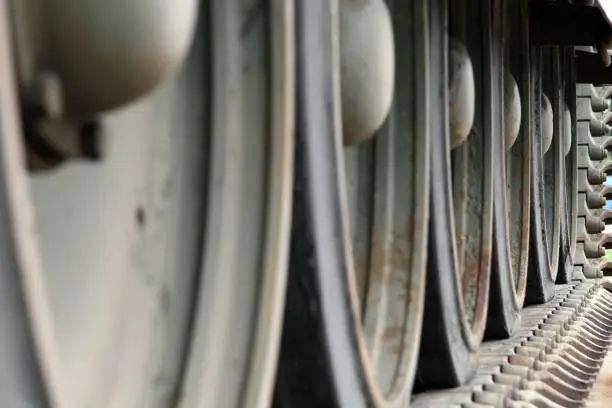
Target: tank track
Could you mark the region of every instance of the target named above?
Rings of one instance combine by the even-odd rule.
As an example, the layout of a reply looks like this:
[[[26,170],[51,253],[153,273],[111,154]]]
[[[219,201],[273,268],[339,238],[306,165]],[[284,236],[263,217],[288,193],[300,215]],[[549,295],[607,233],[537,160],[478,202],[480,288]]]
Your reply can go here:
[[[551,408],[583,406],[593,386],[612,340],[612,296],[598,281],[587,280],[564,285],[557,285],[554,300],[544,304],[525,308],[522,313],[521,324],[512,337],[503,340],[486,342],[480,347],[476,376],[466,385],[449,390],[425,392],[414,398],[411,406],[421,408],[461,407],[466,408],[489,407],[544,407]]]

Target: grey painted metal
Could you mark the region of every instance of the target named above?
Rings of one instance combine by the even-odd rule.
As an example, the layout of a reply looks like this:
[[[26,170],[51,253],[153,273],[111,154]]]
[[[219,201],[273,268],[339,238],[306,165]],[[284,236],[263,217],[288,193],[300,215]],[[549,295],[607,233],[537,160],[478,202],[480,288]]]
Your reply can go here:
[[[462,299],[460,308],[466,325],[463,329],[472,349],[477,347],[483,336],[487,312],[490,273],[493,200],[492,162],[494,155],[494,134],[503,135],[504,125],[501,121],[503,106],[495,70],[496,66],[493,44],[493,34],[492,5],[467,2],[449,2],[449,16],[451,24],[456,29],[450,32],[458,39],[464,43],[474,69],[475,115],[471,132],[466,142],[451,152],[448,165],[451,171],[452,184],[448,186],[452,199],[454,230],[450,231],[456,263],[456,272]],[[470,24],[468,16],[476,16],[478,24]]]
[[[427,121],[430,109],[428,92],[429,76],[427,68],[427,23],[421,17],[427,10],[428,2],[422,0],[414,2],[387,2],[391,13],[395,52],[395,72],[402,74],[395,79],[392,102],[388,116],[373,140],[343,149],[341,183],[346,188],[342,193],[346,203],[344,210],[351,247],[349,282],[361,362],[367,380],[366,389],[378,407],[404,407],[410,396],[417,362],[425,292],[425,268],[429,204],[429,125]]]
[[[0,257],[8,259],[2,273],[7,286],[1,302],[9,313],[0,314],[0,353],[0,403],[60,407],[216,407],[266,407],[270,405],[283,305],[291,202],[293,138],[293,3],[278,0],[233,0],[212,2],[203,12],[193,51],[177,77],[139,103],[103,117],[111,147],[106,161],[97,165],[74,163],[58,172],[27,178],[22,160],[16,96],[10,72],[0,79],[0,211],[9,215],[5,235],[0,236]],[[349,293],[366,388],[377,407],[404,407],[410,397],[422,321],[429,191],[428,83],[426,1],[403,4],[389,0],[395,39],[397,79],[389,114],[375,140],[345,149],[339,170],[340,185],[346,184],[343,212],[346,240],[353,243],[352,254],[347,255]],[[515,406],[577,406],[601,356],[609,345],[608,324],[598,327],[597,321],[611,322],[612,298],[592,282],[558,287],[554,302],[523,311],[523,325],[512,339],[481,345],[477,378],[452,392],[420,395],[413,403],[417,406]],[[456,224],[451,223],[463,322],[473,350],[478,349],[486,300],[488,251],[490,222],[487,129],[493,128],[488,96],[480,96],[475,134],[451,153]],[[580,189],[575,260],[585,277],[600,277],[603,221],[604,176],[603,145],[610,142],[609,129],[599,116],[610,104],[589,94],[580,108],[583,135],[577,134]],[[80,94],[70,91],[68,101],[88,101],[77,114],[96,112],[139,95],[140,91],[110,98],[89,89]],[[551,117],[545,133],[566,154],[571,145],[566,109],[560,118]],[[482,89],[493,83],[489,70],[482,69],[477,81]],[[556,265],[555,230],[550,230],[551,263]],[[0,55],[10,62],[8,41],[0,42]],[[564,121],[566,134],[554,134],[554,121]],[[374,123],[387,117],[385,103],[376,103],[382,112]],[[547,201],[555,206],[556,180]],[[482,68],[484,49],[474,55]],[[7,19],[0,6],[0,29]],[[334,105],[339,130],[340,104]],[[465,267],[477,255],[476,268]],[[334,66],[336,77],[347,73]],[[547,221],[558,218],[555,209]]]
[[[193,288],[197,279],[204,205],[203,182],[207,164],[204,115],[206,108],[206,93],[191,94],[193,89],[204,88],[202,50],[197,47],[181,75],[150,98],[133,107],[104,118],[111,147],[107,161],[97,166],[76,163],[52,174],[33,177],[30,183],[36,220],[35,236],[31,237],[40,250],[41,268],[30,272],[49,301],[37,306],[49,312],[54,349],[42,351],[45,359],[53,359],[51,373],[44,373],[48,384],[58,383],[63,392],[52,407],[115,407],[136,406],[165,407],[175,400],[189,333],[189,318],[195,294]],[[35,319],[32,324],[34,331],[41,330]],[[41,296],[27,289],[26,296]]]
[[[549,275],[554,283],[557,279],[559,268],[559,260],[561,236],[561,217],[566,215],[561,213],[564,209],[561,203],[565,198],[564,192],[566,183],[563,148],[564,142],[562,138],[563,108],[563,99],[564,91],[561,86],[563,82],[561,50],[558,46],[547,49],[542,49],[542,63],[539,75],[542,82],[541,98],[543,104],[550,103],[550,115],[542,115],[541,123],[542,133],[548,133],[550,138],[550,147],[546,150],[544,136],[542,142],[543,188],[544,192],[543,201],[545,222],[544,226],[547,245]],[[550,95],[550,102],[545,94]],[[549,116],[545,120],[544,116]]]
[[[393,98],[395,70],[395,49],[391,17],[384,0],[370,0],[356,2],[352,0],[339,0],[339,21],[340,55],[343,137],[345,145],[353,144],[372,138],[387,117]]]
[[[552,144],[554,131],[553,126],[553,113],[552,106],[548,97],[543,93],[541,100],[541,115],[540,119],[541,123],[541,131],[540,136],[542,140],[542,150],[541,154],[544,156],[548,151]]]
[[[0,207],[2,225],[0,239],[0,259],[2,263],[0,270],[2,282],[0,325],[0,404],[17,408],[44,407],[66,401],[67,396],[59,381],[57,361],[55,352],[57,345],[53,337],[50,313],[45,307],[46,298],[39,279],[41,266],[35,242],[35,230],[32,207],[26,182],[26,176],[20,141],[17,88],[14,81],[16,74],[13,69],[13,57],[7,0],[1,0],[0,5],[0,59],[2,66],[0,74]]]
[[[505,23],[498,30],[503,33],[504,51],[503,61],[504,69],[503,87],[504,109],[504,140],[503,151],[497,156],[503,172],[501,179],[496,179],[494,189],[503,191],[494,195],[496,212],[494,220],[494,234],[500,238],[494,239],[494,258],[488,322],[486,336],[497,338],[509,335],[515,329],[525,298],[530,249],[529,245],[530,227],[529,223],[531,167],[531,149],[533,134],[530,124],[533,114],[531,107],[530,86],[527,17],[519,10],[524,6],[515,7],[505,3],[502,8]],[[496,314],[497,310],[503,311],[503,319]],[[497,244],[497,240],[501,240],[501,245]],[[498,87],[502,86],[499,80]]]
[[[572,119],[570,110],[566,107],[563,112],[563,128],[564,132],[563,136],[564,148],[564,155],[566,156],[570,153],[572,145]]]
[[[12,2],[13,12],[17,20],[16,39],[19,50],[18,61],[24,82],[30,82],[42,66],[57,73],[63,85],[68,116],[85,118],[126,105],[144,96],[177,72],[190,48],[195,29],[199,2],[194,0],[155,1],[137,0],[113,0],[102,2],[91,0],[74,1],[66,0],[25,0]]]
[[[474,74],[469,54],[464,44],[455,38],[449,37],[448,64],[449,68],[448,77],[449,88],[448,92],[450,144],[451,149],[455,148],[464,143],[471,131],[474,122],[475,110],[475,91]]]
[[[521,123],[521,115],[522,109],[520,95],[517,83],[509,70],[505,68],[504,73],[504,146],[506,150],[511,148],[519,134]]]
[[[529,261],[530,243],[530,198],[532,138],[537,137],[532,131],[530,123],[533,119],[532,102],[528,96],[531,92],[529,56],[528,20],[526,15],[520,12],[520,8],[524,8],[527,3],[521,2],[518,10],[506,2],[504,12],[505,16],[504,39],[506,49],[504,53],[504,101],[508,100],[506,95],[512,95],[512,106],[520,105],[522,112],[508,116],[508,110],[504,110],[504,125],[520,117],[517,130],[519,134],[514,140],[511,147],[506,149],[504,156],[506,199],[505,205],[508,223],[508,233],[506,239],[506,250],[510,263],[510,273],[514,290],[511,303],[513,311],[520,311],[524,302]]]
[[[184,407],[268,407],[271,400],[281,328],[285,289],[291,207],[293,152],[294,32],[292,3],[284,1],[233,0],[212,2],[208,19],[211,37],[212,110],[210,134],[210,167],[205,236],[201,273],[190,348],[182,391]]]
[[[551,408],[583,406],[588,396],[611,341],[609,324],[612,313],[612,295],[600,285],[598,281],[593,280],[566,285],[557,285],[555,298],[546,304],[524,308],[522,315],[522,323],[515,335],[508,339],[485,343],[480,347],[479,368],[477,374],[469,383],[451,390],[424,393],[414,397],[411,407],[508,407],[518,408],[547,407]]]
[[[75,162],[56,172],[27,177],[23,161],[19,117],[8,48],[9,36],[4,33],[0,44],[3,66],[0,106],[2,114],[2,173],[7,176],[0,197],[8,194],[9,209],[5,215],[14,228],[5,230],[16,244],[11,254],[18,268],[5,271],[18,274],[21,287],[13,289],[13,298],[22,291],[27,317],[22,317],[21,342],[3,361],[15,371],[14,380],[0,382],[15,391],[1,393],[8,406],[68,408],[168,407],[180,403],[186,407],[268,407],[271,398],[282,318],[290,220],[293,143],[293,20],[291,2],[244,1],[217,2],[202,10],[196,42],[183,69],[170,82],[137,104],[102,117],[110,145],[107,159],[96,165]],[[5,3],[0,4],[0,29],[8,28]],[[8,333],[10,321],[2,321],[2,333]],[[7,351],[15,338],[2,339]],[[215,40],[213,44],[208,28],[212,25]],[[179,26],[175,34],[192,28]],[[19,317],[18,302],[12,320]],[[188,19],[197,19],[191,8]]]
[[[609,111],[609,103],[606,88],[596,89],[591,84],[577,84],[577,91],[578,125],[577,129],[578,155],[578,185],[579,203],[578,214],[577,247],[575,263],[582,266],[584,276],[596,278],[602,276],[602,270],[610,267],[610,261],[601,258],[605,253],[604,246],[609,244],[610,238],[605,228],[604,222],[608,217],[608,211],[602,208],[605,204],[605,196],[608,192],[609,187],[603,185],[606,179],[606,172],[610,167],[608,162],[605,148],[609,147]]]

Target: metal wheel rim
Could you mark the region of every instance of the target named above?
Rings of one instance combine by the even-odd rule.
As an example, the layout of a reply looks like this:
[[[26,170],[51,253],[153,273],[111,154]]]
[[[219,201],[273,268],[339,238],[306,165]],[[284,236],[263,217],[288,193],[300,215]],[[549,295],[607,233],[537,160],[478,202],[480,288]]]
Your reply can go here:
[[[569,249],[570,261],[573,266],[576,248],[577,212],[578,201],[577,180],[578,174],[577,170],[578,166],[578,158],[576,146],[577,145],[576,136],[576,121],[572,119],[572,130],[571,128],[572,146],[570,152],[565,158],[566,180],[566,198],[568,223]],[[572,60],[572,50],[565,50],[565,74],[569,79],[566,84],[565,93],[565,105],[570,111],[574,119],[576,111],[576,93],[575,86],[571,86],[575,81],[575,64]]]
[[[52,330],[50,312],[45,308],[47,300],[37,278],[41,267],[33,235],[33,212],[26,183],[26,174],[22,159],[23,151],[19,138],[20,134],[20,125],[18,121],[16,78],[13,68],[13,58],[10,40],[11,36],[7,3],[3,0],[0,4],[0,55],[5,64],[0,79],[0,142],[3,146],[0,150],[0,173],[2,177],[2,183],[7,185],[6,191],[1,191],[2,205],[10,230],[7,237],[3,237],[3,251],[8,245],[7,252],[13,257],[3,270],[6,275],[3,280],[12,283],[13,293],[35,293],[40,296],[16,296],[16,298],[2,297],[5,301],[10,299],[11,310],[20,315],[22,322],[29,321],[34,322],[34,331],[24,325],[9,327],[10,320],[3,318],[3,326],[9,326],[8,330],[2,331],[3,343],[10,347],[18,347],[19,353],[15,354],[16,359],[3,359],[2,372],[11,372],[23,364],[27,366],[24,373],[14,377],[17,381],[13,385],[17,395],[13,399],[20,404],[22,395],[26,395],[35,403],[51,405],[66,402],[67,392],[59,380],[57,358],[57,347]],[[10,336],[15,327],[27,334],[18,337]],[[22,384],[29,381],[33,382],[30,386]]]
[[[389,115],[373,141],[339,150],[340,183],[343,200],[344,219],[348,220],[347,231],[351,245],[349,260],[349,279],[360,357],[366,374],[367,386],[377,406],[403,406],[409,397],[416,365],[425,288],[425,265],[427,241],[428,187],[429,146],[427,121],[428,113],[426,50],[427,24],[421,17],[427,9],[427,1],[420,0],[410,3],[387,1],[392,17],[396,49],[396,73],[394,99]],[[410,139],[411,134],[421,136]]]
[[[560,136],[560,119],[557,114],[560,101],[560,97],[557,91],[553,96],[548,95],[555,115],[553,121],[553,140],[551,146],[542,159],[544,190],[543,202],[546,245],[548,257],[549,275],[552,280],[556,280],[559,264],[560,236],[561,202],[563,198],[561,184],[565,182],[561,178],[562,171],[561,164],[562,150]],[[550,80],[553,90],[559,80],[558,47],[553,47],[550,53],[543,52],[542,79],[543,86],[541,91],[543,94],[547,87],[546,83]],[[547,67],[551,71],[547,73]]]
[[[464,335],[472,350],[476,349],[484,334],[486,323],[489,289],[492,240],[492,219],[493,183],[492,176],[493,144],[493,134],[500,128],[493,113],[486,113],[496,103],[492,91],[497,85],[492,74],[494,68],[492,64],[493,41],[491,4],[467,2],[461,4],[449,2],[451,34],[462,40],[470,53],[475,72],[476,106],[474,125],[466,142],[461,146],[450,152],[447,164],[452,176],[451,215],[454,227],[452,244],[460,293],[461,307],[464,323]],[[480,18],[481,24],[469,24],[467,16]],[[452,21],[453,16],[457,16],[458,20]],[[476,163],[483,167],[477,169]]]
[[[148,406],[166,406],[181,396],[183,404],[193,406],[269,406],[273,385],[284,298],[288,235],[290,226],[293,145],[293,47],[292,3],[273,0],[268,7],[262,0],[260,6],[247,10],[241,1],[215,2],[201,19],[211,18],[212,33],[200,30],[198,44],[202,47],[192,59],[213,57],[211,115],[188,130],[205,145],[206,124],[211,123],[210,172],[199,170],[199,184],[188,194],[202,195],[203,187],[211,189],[206,194],[206,222],[193,221],[191,228],[195,236],[203,237],[204,254],[191,259],[194,269],[186,272],[193,278],[182,281],[189,293],[182,292],[182,310],[178,330],[171,329],[163,332],[176,340],[157,339],[168,343],[151,342],[153,332],[137,335],[125,325],[116,333],[129,337],[112,351],[131,356],[109,382],[94,385],[107,387],[103,395],[97,388],[82,399],[105,406],[134,406],[143,403]],[[13,121],[19,116],[9,68],[1,99],[3,171],[10,175],[8,192],[13,217],[19,220],[15,232],[23,291],[50,406],[83,406],[83,401],[75,396],[67,377],[66,362],[61,356],[57,328],[47,295],[46,272],[33,231],[30,193],[27,191],[18,127]],[[153,219],[139,208],[135,218],[138,225],[154,219],[160,208],[153,208]],[[205,110],[206,102],[187,107],[197,112],[187,118],[198,122]],[[199,78],[194,82],[183,81],[181,86],[202,86],[207,76],[188,66]],[[138,381],[158,381],[156,394],[148,395],[147,387]],[[8,16],[4,2],[0,8],[2,26],[5,30]],[[3,56],[9,56],[8,34],[0,45]],[[214,49],[203,45],[209,33],[215,38]],[[153,150],[163,162],[166,144]],[[239,221],[255,220],[245,233]],[[194,252],[202,254],[202,242],[195,241]],[[238,82],[243,85],[240,93],[229,93]],[[131,370],[144,370],[145,375],[125,375]],[[147,354],[146,363],[134,363],[134,359]],[[241,28],[250,17],[251,28],[245,32]],[[131,381],[117,382],[118,379],[135,378],[136,386]],[[202,176],[208,176],[210,184],[203,186]],[[128,316],[134,311],[128,306],[122,314]],[[135,299],[134,308],[147,307]],[[240,340],[231,344],[225,341],[228,337]],[[167,294],[158,293],[160,305]],[[244,296],[235,302],[237,292]],[[168,86],[162,92],[168,98]],[[184,107],[174,100],[177,109]]]
[[[183,388],[186,396],[182,402],[187,406],[243,406],[265,407],[270,404],[279,345],[286,280],[293,174],[294,35],[292,3],[279,0],[259,1],[257,5],[244,1],[212,2],[210,17],[214,41],[212,54],[217,60],[213,75],[216,86],[212,94],[221,102],[215,105],[212,116],[213,131],[219,142],[219,151],[224,153],[226,160],[213,162],[210,180],[224,180],[221,190],[214,196],[207,215],[207,243],[204,250],[205,261],[200,291],[210,296],[200,296],[195,313],[195,325]],[[253,206],[254,193],[258,193],[264,203],[258,210],[263,224],[257,229],[249,220],[248,208]],[[218,241],[231,225],[233,237],[241,238],[219,252]],[[241,220],[254,229],[252,237],[236,220]],[[252,157],[255,149],[267,150],[265,156]],[[251,286],[250,294],[237,302],[247,286]],[[241,168],[236,160],[239,153],[245,162]],[[234,282],[231,290],[226,286],[229,275]],[[256,180],[259,184],[258,191],[249,190]],[[226,370],[228,366],[240,367],[240,375],[234,370]],[[226,341],[241,338],[242,345]],[[251,23],[250,30],[244,31],[246,22]],[[236,93],[236,84],[241,84],[240,94]],[[246,133],[250,140],[244,144]],[[250,285],[244,278],[251,278]],[[220,334],[213,337],[211,332]]]
[[[508,221],[507,250],[511,260],[510,271],[514,283],[513,298],[514,305],[519,309],[522,305],[525,297],[529,247],[529,220],[530,198],[531,134],[529,125],[531,120],[530,98],[524,96],[530,95],[529,62],[528,22],[525,14],[520,12],[506,1],[504,10],[507,14],[507,22],[504,41],[507,45],[504,64],[511,72],[517,82],[521,97],[522,111],[520,132],[514,145],[502,155],[506,189],[506,207],[511,209],[504,212],[510,215]]]

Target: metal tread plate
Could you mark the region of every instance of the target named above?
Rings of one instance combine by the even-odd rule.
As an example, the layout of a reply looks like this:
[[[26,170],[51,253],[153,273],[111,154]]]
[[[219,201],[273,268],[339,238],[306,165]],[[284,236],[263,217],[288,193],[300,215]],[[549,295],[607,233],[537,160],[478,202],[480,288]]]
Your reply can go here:
[[[477,373],[471,381],[463,386],[449,390],[425,392],[414,396],[411,406],[432,408],[449,407],[473,408],[480,407],[511,407],[516,408],[541,407],[552,408],[584,406],[597,377],[612,339],[612,294],[602,286],[599,280],[587,280],[564,285],[557,285],[554,300],[541,305],[527,307],[522,311],[521,322],[511,338],[483,343],[479,352]]]

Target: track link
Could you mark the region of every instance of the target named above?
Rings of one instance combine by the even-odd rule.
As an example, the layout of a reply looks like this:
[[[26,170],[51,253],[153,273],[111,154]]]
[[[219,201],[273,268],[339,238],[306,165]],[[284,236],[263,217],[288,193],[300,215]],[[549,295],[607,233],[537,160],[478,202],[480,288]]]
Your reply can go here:
[[[564,285],[557,285],[554,299],[544,304],[525,308],[522,313],[521,324],[512,337],[498,341],[484,342],[480,349],[477,372],[474,378],[464,386],[444,391],[432,391],[416,395],[411,407],[460,407],[465,408],[488,407],[543,407],[552,408],[584,406],[602,365],[612,338],[612,295],[601,284],[599,280],[586,280]]]

